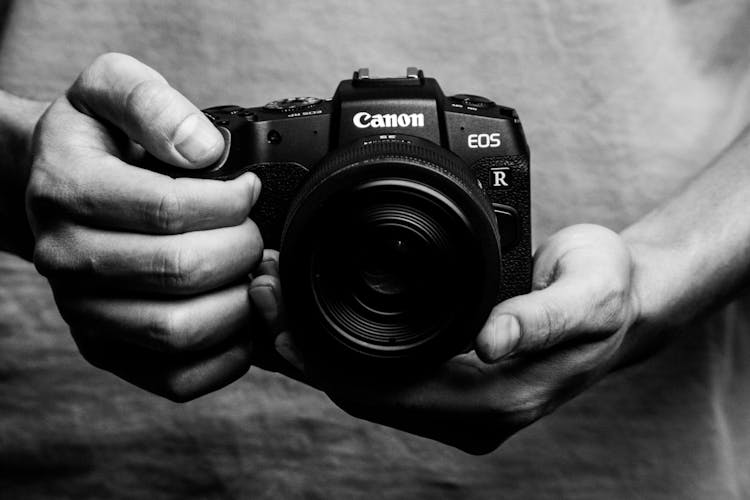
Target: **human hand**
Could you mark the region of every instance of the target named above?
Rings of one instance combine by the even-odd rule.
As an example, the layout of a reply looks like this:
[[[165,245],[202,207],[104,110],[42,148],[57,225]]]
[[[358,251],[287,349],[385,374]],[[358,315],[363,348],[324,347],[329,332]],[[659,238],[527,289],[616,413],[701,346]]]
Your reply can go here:
[[[124,54],[105,54],[86,68],[65,95],[53,102],[36,127],[31,174],[27,190],[27,209],[36,241],[34,260],[38,270],[49,279],[59,308],[81,352],[89,362],[147,390],[177,401],[189,400],[228,384],[249,370],[252,341],[249,336],[251,306],[248,294],[248,273],[256,267],[264,247],[257,227],[247,216],[260,192],[260,181],[251,173],[229,181],[180,178],[174,179],[133,165],[144,149],[162,161],[186,169],[205,167],[217,159],[225,148],[223,138],[202,113],[152,69]]]
[[[638,319],[639,303],[632,278],[635,267],[629,250],[618,234],[599,226],[577,225],[561,230],[540,247],[535,255],[532,292],[503,302],[496,306],[476,339],[474,351],[454,357],[435,371],[415,380],[404,380],[397,386],[347,386],[345,376],[327,380],[309,378],[308,382],[322,388],[336,404],[352,415],[446,443],[472,453],[486,453],[493,450],[509,437],[553,410],[603,377],[622,360],[626,336]],[[277,273],[268,273],[255,278],[251,286],[251,295],[262,316],[280,332],[276,339],[277,352],[304,373],[304,354],[295,345],[293,336],[283,330],[283,307]]]

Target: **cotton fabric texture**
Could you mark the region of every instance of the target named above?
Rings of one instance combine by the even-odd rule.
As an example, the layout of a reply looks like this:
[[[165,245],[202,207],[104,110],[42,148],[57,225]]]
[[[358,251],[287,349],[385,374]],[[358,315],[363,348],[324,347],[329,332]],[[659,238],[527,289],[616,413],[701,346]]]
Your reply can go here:
[[[739,134],[750,118],[750,4],[741,1],[633,0],[414,2],[390,1],[225,1],[7,0],[0,3],[0,88],[24,96],[48,100],[61,94],[93,57],[107,51],[125,52],[154,67],[199,107],[223,104],[260,105],[274,98],[302,95],[331,96],[337,82],[362,65],[381,77],[399,74],[414,64],[439,81],[446,92],[482,94],[519,110],[531,148],[534,244],[538,244],[558,229],[579,222],[598,223],[619,231],[677,192]],[[562,498],[737,499],[750,497],[750,310],[746,296],[673,332],[670,345],[644,363],[616,373],[514,437],[489,456],[473,457],[443,445],[349,417],[312,388],[256,368],[231,386],[183,406],[162,400],[88,365],[78,353],[54,305],[48,285],[30,265],[7,255],[0,256],[0,495],[4,498],[425,498]]]

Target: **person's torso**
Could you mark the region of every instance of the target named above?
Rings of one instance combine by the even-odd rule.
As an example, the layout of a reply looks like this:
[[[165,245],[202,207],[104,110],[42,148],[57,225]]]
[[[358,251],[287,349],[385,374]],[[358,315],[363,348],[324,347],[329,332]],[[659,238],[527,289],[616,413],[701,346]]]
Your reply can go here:
[[[124,51],[153,66],[200,107],[222,104],[260,105],[275,98],[299,95],[331,96],[336,84],[362,65],[381,76],[401,74],[407,66],[419,66],[449,93],[478,93],[519,111],[531,150],[533,232],[535,245],[561,227],[580,222],[600,223],[619,231],[680,190],[731,142],[750,119],[750,6],[743,2],[660,1],[396,2],[341,2],[59,1],[18,0],[8,4],[0,46],[0,88],[30,97],[51,98],[62,93],[84,66],[102,51]],[[747,406],[740,398],[750,387],[742,356],[750,351],[743,338],[750,321],[740,303],[683,331],[675,345],[644,364],[614,376],[520,434],[489,457],[477,458],[343,415],[316,392],[255,370],[231,387],[183,407],[173,407],[83,365],[60,319],[52,313],[42,325],[20,327],[8,319],[0,327],[48,333],[40,336],[65,356],[33,381],[51,388],[39,410],[42,421],[58,421],[67,430],[70,461],[87,460],[71,484],[101,484],[109,473],[132,477],[173,446],[174,460],[152,464],[163,486],[218,483],[233,495],[273,498],[302,491],[323,497],[368,496],[362,492],[381,491],[385,497],[476,496],[492,493],[503,498],[688,498],[750,496]],[[54,307],[42,282],[6,258],[4,272],[34,284],[24,291],[12,290],[10,278],[0,278],[1,296],[30,318],[35,313],[21,304],[33,293],[43,295],[41,307]],[[18,339],[21,333],[8,331],[0,337],[1,361],[41,356],[39,349]],[[38,428],[20,418],[25,405],[8,398],[6,417],[0,416],[0,436],[15,436],[14,426]],[[5,438],[21,456],[54,445],[53,432],[32,433],[34,441]],[[0,392],[19,398],[30,367],[15,360],[17,378],[0,379]],[[95,377],[101,388],[77,389],[76,376]],[[112,393],[119,396],[121,413],[110,411]],[[66,385],[54,386],[54,374],[67,372]],[[0,465],[13,459],[0,445]]]

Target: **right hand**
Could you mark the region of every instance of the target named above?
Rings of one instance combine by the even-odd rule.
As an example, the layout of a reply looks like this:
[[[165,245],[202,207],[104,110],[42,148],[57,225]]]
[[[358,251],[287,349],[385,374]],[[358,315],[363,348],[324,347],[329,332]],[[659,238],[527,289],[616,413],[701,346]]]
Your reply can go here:
[[[248,275],[261,260],[263,244],[257,227],[247,215],[260,194],[260,180],[251,173],[226,181],[168,177],[133,165],[144,149],[162,161],[184,169],[202,168],[217,160],[224,148],[223,137],[201,112],[151,68],[124,54],[105,54],[88,66],[64,95],[53,102],[36,126],[32,169],[27,191],[27,209],[36,241],[34,261],[40,273],[49,279],[59,308],[81,352],[89,362],[147,390],[176,401],[185,401],[220,388],[249,370],[252,344],[249,328],[251,312]]]

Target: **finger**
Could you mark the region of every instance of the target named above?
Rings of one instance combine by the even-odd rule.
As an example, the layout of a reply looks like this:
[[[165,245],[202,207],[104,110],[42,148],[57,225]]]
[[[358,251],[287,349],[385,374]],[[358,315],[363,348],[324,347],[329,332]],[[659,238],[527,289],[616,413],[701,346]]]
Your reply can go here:
[[[334,376],[324,381],[326,394],[343,410],[355,417],[391,427],[413,434],[436,440],[474,454],[488,453],[515,432],[541,416],[541,410],[536,409],[537,397],[533,394],[535,387],[526,379],[520,380],[514,377],[514,371],[508,364],[484,365],[472,352],[453,358],[433,372],[420,377],[412,377],[387,385],[373,381],[371,386],[347,385],[347,378]],[[519,391],[519,387],[526,384],[528,389]]]
[[[55,282],[70,281],[83,286],[101,286],[154,293],[192,294],[214,289],[247,276],[256,266],[261,256],[263,243],[257,227],[251,220],[247,219],[239,226],[164,236],[154,236],[113,232],[83,227],[68,227],[59,231],[47,233],[40,237],[36,244],[34,261],[39,272]]]
[[[281,293],[278,278],[271,275],[261,275],[255,277],[250,284],[249,293],[265,333],[259,336],[263,344],[263,348],[256,351],[257,358],[255,363],[264,368],[275,371],[284,372],[283,366],[290,363],[299,370],[303,369],[300,362],[285,349],[286,343],[281,341],[281,351],[277,349],[280,337],[285,335],[285,326],[283,321]]]
[[[264,249],[262,258],[255,275],[269,275],[276,278],[279,278],[279,252],[276,250],[268,249]]]
[[[263,368],[279,372],[309,385],[316,386],[309,378],[304,376],[304,366],[303,359],[284,323],[283,302],[278,274],[278,250],[264,250],[262,263],[258,267],[255,278],[251,282],[249,292],[258,315],[268,334],[257,337],[263,341],[263,348],[256,349],[254,363]]]
[[[131,138],[159,159],[172,165],[185,168],[202,168],[217,160],[224,149],[224,140],[221,134],[196,107],[177,91],[169,86],[164,78],[156,71],[135,59],[123,54],[110,53],[98,57],[78,78],[68,91],[67,96],[71,103],[83,112],[105,120],[122,130]]]
[[[254,352],[253,363],[266,370],[277,372],[312,386],[317,386],[304,374],[305,368],[302,356],[285,327],[283,319],[281,295],[277,278],[269,275],[262,275],[253,279],[250,286],[250,296],[264,333],[256,335],[256,348]]]
[[[335,373],[320,381],[325,391],[334,402],[353,416],[439,441],[473,454],[484,454],[492,451],[513,434],[553,411],[559,406],[594,383],[610,365],[613,350],[596,342],[571,349],[556,350],[542,355],[532,363],[520,358],[509,359],[488,366],[472,352],[456,356],[433,371],[411,377],[399,378],[397,382],[372,377],[369,385]]]
[[[141,388],[176,402],[183,402],[191,400],[225,386],[244,375],[249,370],[253,344],[246,335],[240,335],[207,351],[169,355],[126,343],[111,341],[99,342],[96,333],[86,330],[72,330],[73,336],[83,357],[94,366],[107,371]]]
[[[266,249],[263,252],[261,261],[250,284],[249,293],[264,323],[274,337],[284,330],[282,308],[282,300],[278,266],[279,251]]]
[[[626,249],[618,243],[598,241],[596,245],[583,247],[569,252],[554,251],[542,254],[538,260],[546,260],[552,255],[563,255],[551,265],[543,264],[539,267],[545,270],[555,269],[551,276],[552,281],[546,288],[512,298],[496,306],[476,340],[477,354],[487,362],[493,362],[516,353],[538,351],[572,340],[584,342],[609,336],[621,329],[628,316],[628,298],[630,283],[630,260]]]
[[[64,214],[83,224],[107,228],[157,234],[173,234],[196,230],[238,225],[245,219],[259,196],[261,185],[256,175],[248,173],[229,181],[182,178],[176,179],[127,164],[115,156],[116,152],[102,145],[108,138],[99,123],[75,111],[65,101],[53,104],[44,120],[37,138],[37,153],[27,191],[27,202],[31,213],[42,222],[48,213],[57,216]]]
[[[282,301],[279,280],[277,277],[270,275],[261,275],[254,278],[250,285],[249,294],[258,311],[258,313],[266,325],[274,335],[279,333],[284,330],[281,308]]]
[[[249,335],[252,305],[247,292],[248,284],[241,284],[199,296],[176,300],[153,297],[149,298],[120,296],[78,295],[75,290],[68,290],[63,287],[55,289],[55,296],[58,307],[65,321],[75,330],[95,329],[97,342],[119,341],[139,345],[152,350],[174,353],[201,350],[220,343],[232,336],[241,333]]]

